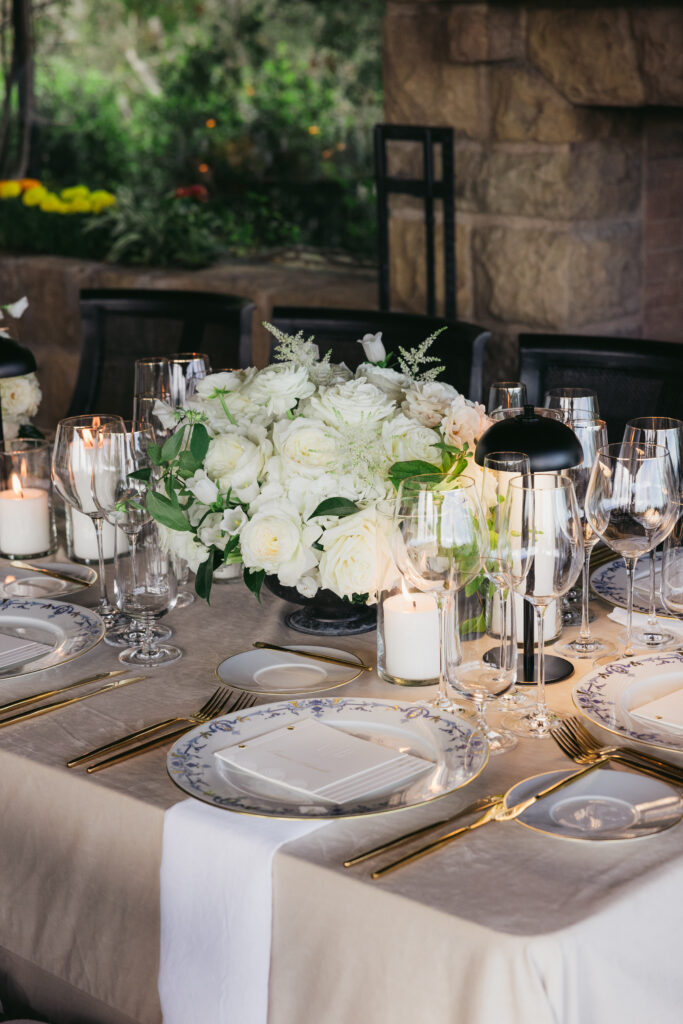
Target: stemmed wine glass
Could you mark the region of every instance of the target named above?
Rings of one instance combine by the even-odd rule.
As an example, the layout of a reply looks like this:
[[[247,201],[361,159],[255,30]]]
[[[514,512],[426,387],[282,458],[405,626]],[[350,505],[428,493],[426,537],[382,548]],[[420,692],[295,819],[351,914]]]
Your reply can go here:
[[[548,606],[568,591],[580,574],[583,552],[583,538],[580,516],[572,481],[554,474],[536,474],[512,478],[509,485],[504,516],[504,527],[511,553],[511,572],[513,588],[535,608],[537,620],[537,701],[534,706],[507,714],[504,725],[522,736],[543,739],[549,736],[551,727],[560,716],[546,705],[545,693],[544,617]]]
[[[111,525],[122,530],[128,541],[130,557],[134,560],[138,534],[142,527],[152,519],[145,506],[145,502],[152,465],[149,455],[149,447],[155,443],[155,435],[150,427],[139,427],[129,421],[105,425],[98,430],[92,474],[92,491],[95,504]],[[121,616],[122,622],[108,631],[104,641],[114,647],[128,647],[141,641],[143,635],[133,623]],[[171,634],[170,628],[163,626],[153,626],[154,639],[167,639]]]
[[[596,392],[590,389],[577,387],[558,387],[547,390],[544,397],[544,407],[559,411],[565,423],[577,417],[590,418],[595,419],[599,418],[599,411],[598,400]]]
[[[640,417],[628,421],[624,434],[624,441],[660,445],[668,450],[675,479],[682,497],[683,475],[683,422],[669,417]],[[634,638],[636,644],[642,645],[651,650],[663,650],[677,644],[680,640],[671,632],[663,629],[657,618],[656,552],[654,548],[650,551],[649,562],[649,597],[648,620],[644,629],[636,632]]]
[[[667,611],[679,619],[683,618],[683,505],[679,505],[676,524],[664,543],[662,566],[662,579],[661,590],[662,602]]]
[[[447,710],[454,706],[448,691],[449,665],[459,656],[454,627],[453,595],[478,575],[488,546],[487,529],[474,482],[468,478],[449,479],[436,473],[408,478],[400,484],[396,500],[392,536],[392,555],[399,571],[415,589],[434,595],[440,613],[440,674],[438,694],[431,703]]]
[[[616,652],[616,646],[608,640],[593,635],[590,628],[589,589],[589,574],[591,553],[599,539],[585,513],[586,493],[592,470],[599,451],[607,445],[607,430],[605,420],[577,417],[568,420],[567,425],[571,426],[580,441],[583,452],[583,460],[578,466],[565,470],[564,475],[573,482],[582,521],[584,548],[584,559],[582,577],[582,610],[581,625],[577,636],[556,646],[555,650],[560,654],[577,659],[592,659]]]
[[[519,408],[523,407],[527,402],[526,386],[523,382],[517,381],[498,381],[491,385],[489,393],[487,410],[489,414],[498,409]]]
[[[171,377],[168,357],[142,357],[135,360],[134,396],[152,396],[164,401],[170,401],[171,391]]]
[[[487,518],[490,543],[503,534],[503,515],[510,481],[513,477],[530,473],[529,457],[522,452],[504,451],[485,455],[481,480],[481,502]],[[501,623],[506,623],[507,631],[517,637],[523,600],[511,591],[511,581],[507,577],[495,579],[488,572],[495,588],[489,599],[487,611],[487,632],[496,639],[501,635]],[[528,703],[528,697],[514,686],[500,697],[499,706],[505,709]]]
[[[208,355],[198,352],[182,353],[168,357],[170,376],[170,403],[172,407],[177,408],[182,407],[186,401],[195,394],[197,382],[203,379],[211,373],[210,361]]]
[[[103,513],[96,505],[92,490],[92,474],[99,428],[107,424],[123,426],[123,420],[118,416],[106,414],[87,414],[63,419],[58,424],[55,437],[52,461],[52,478],[56,489],[67,505],[89,517],[96,532],[99,567],[99,582],[100,594],[97,608],[109,628],[113,625],[117,611],[108,598],[105,573],[102,534],[104,519]]]
[[[157,524],[152,521],[142,526],[137,535],[134,558],[120,559],[117,566],[116,592],[117,604],[123,613],[135,620],[142,632],[141,643],[121,652],[118,659],[125,664],[151,668],[172,663],[182,658],[182,651],[174,645],[156,643],[152,628],[156,619],[164,615],[175,606],[177,595],[177,585],[171,557],[160,545]]]
[[[628,442],[607,445],[599,451],[587,489],[585,508],[588,522],[610,548],[622,556],[626,564],[628,589],[626,642],[624,656],[633,657],[632,623],[633,609],[633,576],[638,557],[650,551],[666,538],[674,525],[679,507],[678,491],[668,450],[661,446]]]

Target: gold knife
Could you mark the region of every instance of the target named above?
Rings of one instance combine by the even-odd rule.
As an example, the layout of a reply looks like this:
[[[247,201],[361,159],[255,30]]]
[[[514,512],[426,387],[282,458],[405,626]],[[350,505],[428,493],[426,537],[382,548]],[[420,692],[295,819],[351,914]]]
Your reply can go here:
[[[87,581],[82,577],[65,573],[44,567],[35,565],[28,562],[17,560],[13,560],[10,564],[15,568],[41,573],[61,581],[69,583],[77,584],[84,587],[88,586]]]
[[[505,794],[501,793],[478,799],[454,814],[400,836],[356,855],[343,862],[343,866],[347,868],[354,866],[366,860],[388,851],[435,828],[452,823],[462,818],[479,811],[486,810],[502,802]]]
[[[4,713],[21,707],[33,702],[40,700],[44,700],[74,688],[91,683],[97,682],[106,678],[111,678],[125,674],[129,669],[116,669],[118,670],[105,671],[58,688],[52,689],[10,702],[0,706],[0,713]]]
[[[479,818],[472,823],[445,834],[413,852],[374,871],[371,876],[375,880],[396,869],[423,857],[455,840],[461,836],[493,821],[506,821],[514,819],[539,800],[546,796],[567,786],[607,763],[609,759],[604,756],[596,762],[552,784],[511,808],[507,808],[504,802],[493,805]]]
[[[141,675],[119,680],[115,680],[98,689],[85,694],[50,704],[40,706],[20,713],[0,721],[0,729],[4,726],[33,718],[89,698],[149,678]]]
[[[179,737],[190,731],[186,724],[182,727],[174,730],[159,737],[156,737],[135,746],[127,750],[111,756],[93,765],[91,765],[86,769],[87,773],[94,773],[111,766],[117,764],[153,749]]]
[[[348,668],[355,668],[367,671],[373,671],[372,666],[368,666],[360,662],[355,662],[330,656],[307,652],[300,650],[294,650],[290,648],[260,641],[255,641],[252,646],[256,648],[278,651],[293,655],[334,664],[341,665]]]

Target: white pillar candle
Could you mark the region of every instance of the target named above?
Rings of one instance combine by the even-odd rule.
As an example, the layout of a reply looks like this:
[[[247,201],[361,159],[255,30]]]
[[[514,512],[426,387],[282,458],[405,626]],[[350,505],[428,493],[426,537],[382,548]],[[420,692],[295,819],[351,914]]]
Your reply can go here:
[[[435,599],[431,594],[411,593],[399,593],[388,598],[383,602],[385,661],[387,674],[396,678],[415,681],[438,678],[440,673],[440,628],[438,607]]]
[[[49,502],[47,491],[39,488],[23,487],[17,474],[13,473],[11,477],[12,488],[0,492],[0,552],[17,557],[34,556],[47,553],[51,546]]]
[[[97,561],[98,557],[96,530],[93,520],[88,516],[73,508],[69,508],[68,513],[71,517],[71,536],[73,557],[86,561]],[[102,532],[103,546],[103,557],[107,560],[114,559],[115,537],[115,528],[104,519]],[[128,552],[128,545],[126,535],[119,529],[117,545],[119,554]]]

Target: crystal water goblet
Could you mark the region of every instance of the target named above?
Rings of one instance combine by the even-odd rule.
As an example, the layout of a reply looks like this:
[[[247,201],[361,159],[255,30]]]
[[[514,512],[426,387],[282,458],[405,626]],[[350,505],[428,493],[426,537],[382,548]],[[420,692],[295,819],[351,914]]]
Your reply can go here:
[[[624,433],[624,441],[660,445],[668,450],[675,479],[679,487],[679,493],[683,484],[683,422],[669,417],[640,417],[628,421]],[[648,619],[646,626],[634,632],[634,642],[650,650],[666,650],[678,644],[678,639],[674,633],[662,626],[657,617],[657,587],[656,552],[653,548],[649,554],[649,574]]]
[[[56,489],[67,505],[89,517],[96,532],[99,570],[99,597],[97,609],[109,628],[113,625],[117,612],[108,595],[106,582],[102,536],[104,515],[95,502],[92,489],[92,474],[99,428],[107,424],[123,425],[122,418],[107,414],[89,414],[62,419],[57,425],[52,458],[52,479]]]
[[[608,546],[624,558],[627,574],[627,624],[624,657],[633,657],[633,587],[635,567],[638,557],[649,552],[665,539],[674,526],[679,507],[678,490],[667,449],[661,446],[630,442],[620,442],[600,449],[591,474],[585,498],[586,517],[592,527]]]
[[[544,397],[544,407],[559,411],[565,423],[576,417],[591,418],[595,419],[599,418],[599,407],[597,393],[591,389],[576,387],[557,387],[547,390]]]
[[[669,613],[679,619],[683,619],[683,505],[679,505],[679,509],[675,526],[663,544],[661,596],[663,605]]]
[[[518,381],[498,381],[491,385],[489,392],[487,410],[489,414],[500,408],[509,409],[507,408],[523,407],[527,401],[526,385],[522,382]]]
[[[181,353],[168,357],[170,376],[170,397],[169,401],[172,407],[177,408],[182,407],[186,401],[195,394],[197,383],[211,373],[210,361],[208,355],[198,352]]]
[[[503,524],[510,550],[512,588],[534,607],[537,621],[537,697],[535,706],[507,714],[504,725],[522,736],[543,739],[550,735],[550,729],[560,716],[547,706],[545,693],[544,619],[547,608],[569,590],[580,574],[583,557],[583,536],[580,516],[572,482],[556,474],[536,474],[511,479],[507,496]]]

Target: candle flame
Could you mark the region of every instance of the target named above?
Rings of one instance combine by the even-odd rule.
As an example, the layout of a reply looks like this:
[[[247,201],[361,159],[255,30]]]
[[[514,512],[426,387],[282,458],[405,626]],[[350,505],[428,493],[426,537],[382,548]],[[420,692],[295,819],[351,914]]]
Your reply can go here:
[[[20,465],[20,475],[22,479],[25,479],[27,475],[27,466],[26,459],[22,457]]]
[[[16,473],[12,473],[10,478],[12,490],[17,498],[23,498],[23,491],[20,479]]]
[[[90,449],[94,447],[94,439],[93,432],[88,428],[83,428],[82,433],[82,437],[84,445],[86,448]]]
[[[10,574],[5,577],[4,581],[5,585],[16,581],[16,577]]]
[[[409,592],[404,579],[402,577],[401,582],[401,586],[403,597],[407,602],[410,598],[410,592]]]

